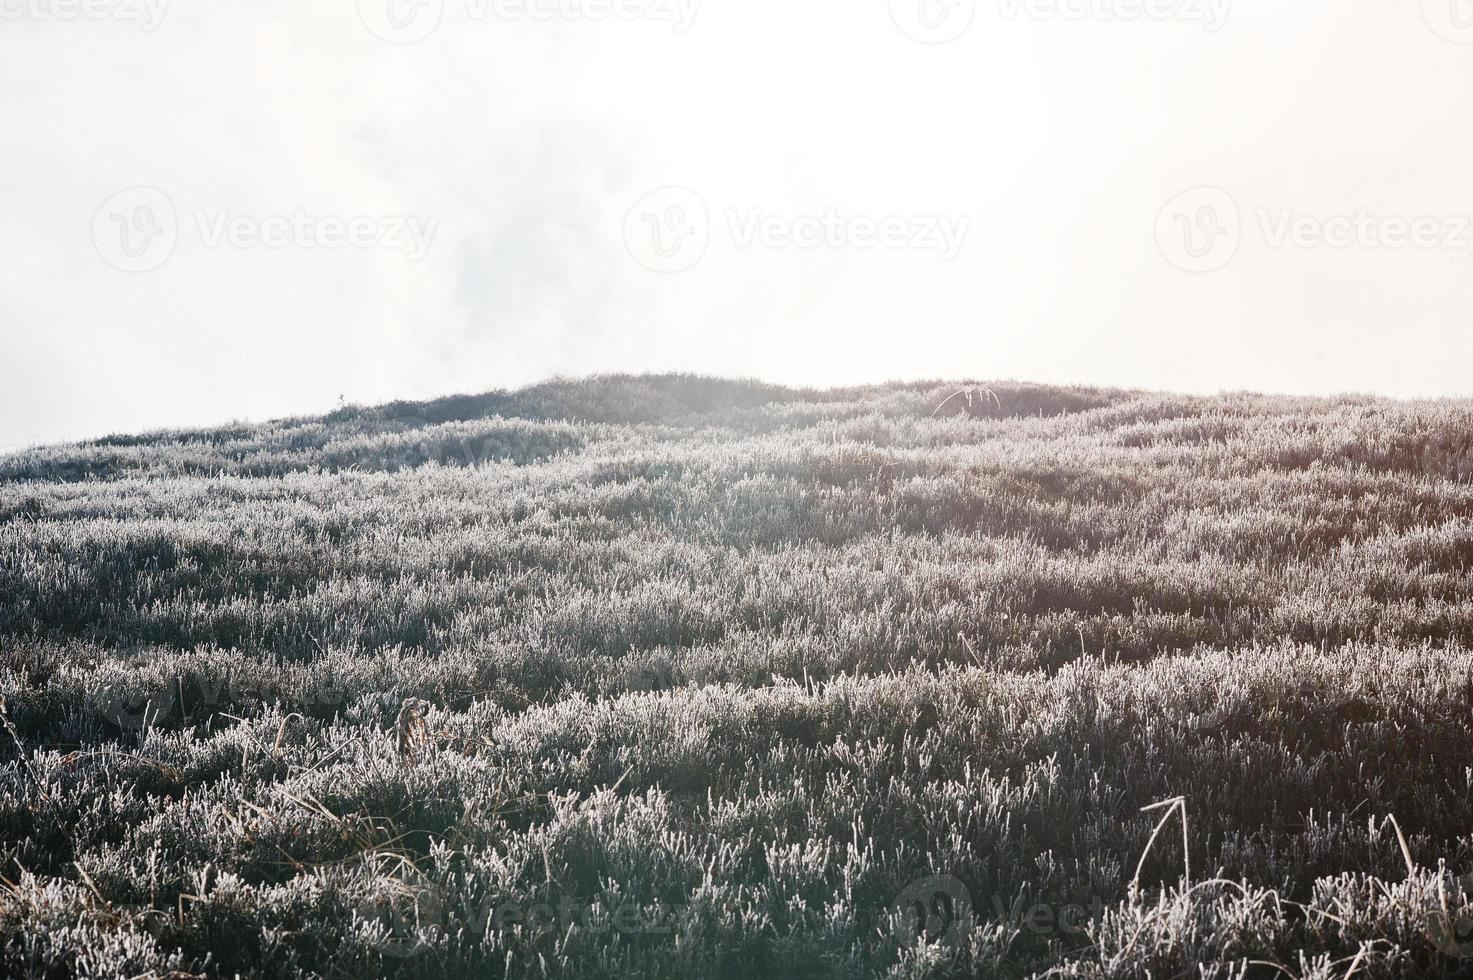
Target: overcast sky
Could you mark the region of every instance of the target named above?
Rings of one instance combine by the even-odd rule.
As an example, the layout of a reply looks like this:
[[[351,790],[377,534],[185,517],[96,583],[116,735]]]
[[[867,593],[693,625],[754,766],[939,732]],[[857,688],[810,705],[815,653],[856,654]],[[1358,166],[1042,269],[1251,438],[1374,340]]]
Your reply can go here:
[[[1460,0],[570,0],[0,0],[0,446],[328,410],[335,405],[520,385],[558,374],[677,369],[811,384],[963,376],[1170,388],[1457,395],[1473,388],[1473,4]]]

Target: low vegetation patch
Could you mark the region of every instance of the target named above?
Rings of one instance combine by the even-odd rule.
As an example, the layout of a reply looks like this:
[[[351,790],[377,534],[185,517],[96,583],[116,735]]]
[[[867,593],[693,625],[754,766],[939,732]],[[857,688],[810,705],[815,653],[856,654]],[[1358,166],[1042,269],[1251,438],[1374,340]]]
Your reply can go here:
[[[119,437],[0,456],[0,975],[21,977],[266,976],[781,978],[1396,978],[1473,976],[1473,410],[1467,403],[1183,396],[1000,383],[912,384],[818,392],[688,377],[612,377],[253,425]]]

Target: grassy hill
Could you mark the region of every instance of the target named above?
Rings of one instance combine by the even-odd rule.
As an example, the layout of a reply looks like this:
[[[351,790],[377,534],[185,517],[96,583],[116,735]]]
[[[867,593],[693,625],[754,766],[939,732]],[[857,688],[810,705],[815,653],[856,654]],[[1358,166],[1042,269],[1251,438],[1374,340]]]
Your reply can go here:
[[[1473,976],[1473,742],[1473,403],[1173,395],[1015,384],[915,384],[823,391],[668,375],[613,377],[260,424],[125,436],[0,456],[0,976],[164,975],[758,978],[952,977]]]

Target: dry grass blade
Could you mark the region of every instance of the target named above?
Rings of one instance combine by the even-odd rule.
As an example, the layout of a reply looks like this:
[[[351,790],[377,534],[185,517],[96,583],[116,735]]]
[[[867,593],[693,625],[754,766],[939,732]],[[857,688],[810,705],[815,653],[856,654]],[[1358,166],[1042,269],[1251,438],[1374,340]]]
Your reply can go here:
[[[1387,820],[1394,830],[1401,852],[1404,859],[1409,877],[1415,877],[1417,870],[1416,864],[1411,854],[1407,840],[1397,820],[1394,815],[1388,813]]]
[[[983,395],[989,396],[998,409],[1002,411],[1002,404],[996,393],[991,388],[982,388],[971,386],[957,391],[945,398],[931,414],[931,418],[936,418],[947,405],[957,398],[966,397],[968,409],[972,406],[973,398],[979,398]]]
[[[1163,809],[1166,811],[1155,827],[1139,860],[1130,885],[1131,896],[1139,895],[1139,879],[1146,860],[1161,832],[1174,814],[1180,812],[1181,816],[1184,854],[1184,880],[1190,887],[1190,860],[1185,797],[1177,797],[1140,808],[1142,812],[1152,812]]]
[[[15,746],[18,763],[22,770],[35,787],[41,798],[46,802],[50,802],[51,798],[43,782],[36,774],[30,764],[26,748],[9,715],[7,704],[4,697],[0,695],[0,722],[10,736]]]
[[[428,705],[422,700],[415,698],[408,698],[403,702],[396,721],[396,748],[399,757],[404,764],[412,766],[430,753],[433,744],[426,717]]]

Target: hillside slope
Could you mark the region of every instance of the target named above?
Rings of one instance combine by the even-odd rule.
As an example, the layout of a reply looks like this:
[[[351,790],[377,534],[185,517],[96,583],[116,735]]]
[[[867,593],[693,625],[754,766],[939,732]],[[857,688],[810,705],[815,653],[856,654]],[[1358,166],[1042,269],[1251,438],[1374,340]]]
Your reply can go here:
[[[0,848],[0,976],[80,975],[814,977],[1237,975],[1248,960],[1312,977],[1470,975],[1473,967],[1473,703],[1473,403],[1171,395],[1011,384],[908,384],[824,392],[671,375],[605,378],[254,425],[125,436],[0,456]],[[1165,799],[1186,809],[1149,847]]]

